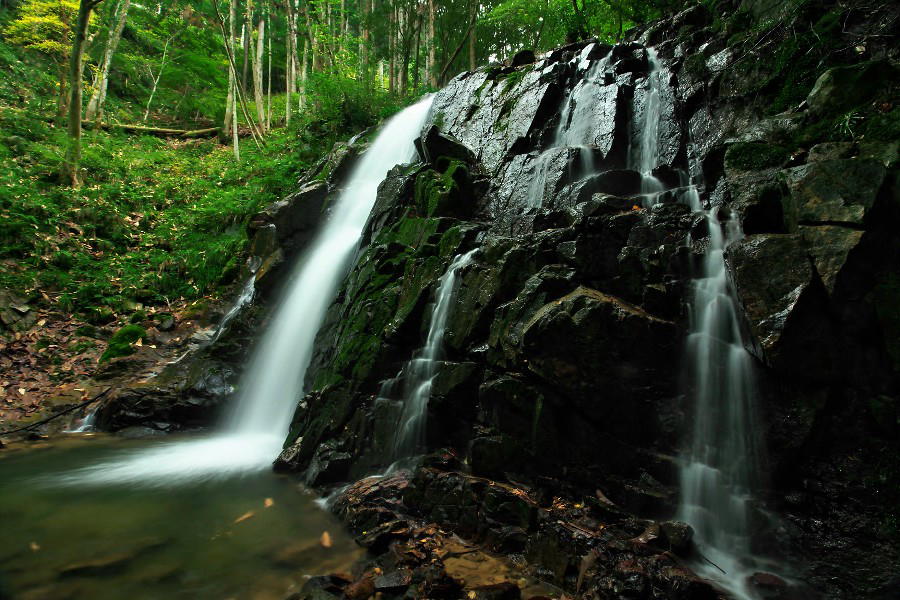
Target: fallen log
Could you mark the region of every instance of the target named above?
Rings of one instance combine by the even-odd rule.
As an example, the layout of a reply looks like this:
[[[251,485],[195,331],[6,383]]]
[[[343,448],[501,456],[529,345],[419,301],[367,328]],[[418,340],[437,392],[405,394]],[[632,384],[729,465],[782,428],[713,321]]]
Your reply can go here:
[[[221,128],[215,127],[193,130],[175,129],[128,124],[108,123],[97,123],[93,121],[83,121],[83,127],[89,129],[98,127],[105,130],[118,130],[129,133],[152,135],[162,137],[195,138],[216,136]]]

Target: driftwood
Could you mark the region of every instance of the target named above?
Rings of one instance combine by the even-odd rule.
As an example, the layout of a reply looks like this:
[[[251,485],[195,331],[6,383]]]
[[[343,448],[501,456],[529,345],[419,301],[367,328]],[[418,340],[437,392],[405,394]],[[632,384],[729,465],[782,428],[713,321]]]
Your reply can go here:
[[[186,139],[192,138],[211,137],[218,135],[220,128],[215,127],[193,130],[187,130],[144,126],[128,124],[106,123],[97,124],[96,122],[83,121],[83,126],[89,129],[98,127],[105,130],[117,130],[129,133],[152,135],[162,137],[174,137]]]

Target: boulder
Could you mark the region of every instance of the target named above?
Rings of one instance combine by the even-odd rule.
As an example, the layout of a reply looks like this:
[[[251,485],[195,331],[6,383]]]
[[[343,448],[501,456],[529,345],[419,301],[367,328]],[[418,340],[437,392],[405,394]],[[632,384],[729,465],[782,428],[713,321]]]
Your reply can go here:
[[[862,227],[866,215],[873,207],[885,176],[884,165],[873,159],[848,159],[844,160],[821,160],[784,171],[784,175],[790,195],[783,198],[785,218],[789,231],[795,231],[798,224],[825,224],[840,223]]]
[[[459,140],[450,134],[442,133],[437,126],[431,125],[421,137],[416,140],[417,150],[426,162],[435,164],[438,158],[445,157],[453,160],[457,160],[470,165],[474,165],[476,161],[473,152]]]
[[[38,318],[37,311],[33,310],[25,299],[15,294],[5,290],[0,290],[0,333],[5,329],[15,332],[22,332],[28,330],[34,325]]]
[[[536,60],[536,56],[533,50],[525,49],[516,53],[513,57],[510,63],[512,67],[518,67],[534,63]]]
[[[819,115],[827,113],[838,113],[871,100],[881,89],[880,82],[896,80],[897,68],[886,60],[877,60],[858,64],[832,68],[825,71],[816,81],[805,102],[811,112]]]
[[[655,390],[672,388],[675,370],[666,366],[669,356],[677,349],[677,337],[674,323],[653,316],[638,307],[603,292],[581,286],[576,290],[541,307],[525,324],[522,331],[522,356],[529,370],[573,397],[577,406],[593,418],[633,426],[637,407]]]

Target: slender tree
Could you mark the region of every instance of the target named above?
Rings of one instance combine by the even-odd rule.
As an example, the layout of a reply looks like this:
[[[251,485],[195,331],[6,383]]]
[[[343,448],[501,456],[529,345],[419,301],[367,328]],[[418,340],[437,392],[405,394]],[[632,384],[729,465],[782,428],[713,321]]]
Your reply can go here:
[[[98,69],[91,97],[86,108],[85,119],[92,122],[95,118],[99,123],[103,116],[103,107],[107,92],[109,73],[112,60],[122,35],[130,5],[130,0],[119,0],[110,22],[104,54]]]
[[[257,28],[256,47],[252,57],[253,67],[254,98],[256,106],[258,119],[264,130],[266,121],[263,82],[263,61],[264,51],[265,23],[262,13],[258,17]]]
[[[79,187],[81,182],[79,173],[81,156],[82,118],[82,82],[83,60],[91,14],[95,7],[100,4],[103,0],[80,0],[79,9],[75,27],[73,31],[73,43],[70,55],[70,62],[69,79],[71,83],[68,111],[68,137],[66,153],[63,164],[62,179],[73,187]]]

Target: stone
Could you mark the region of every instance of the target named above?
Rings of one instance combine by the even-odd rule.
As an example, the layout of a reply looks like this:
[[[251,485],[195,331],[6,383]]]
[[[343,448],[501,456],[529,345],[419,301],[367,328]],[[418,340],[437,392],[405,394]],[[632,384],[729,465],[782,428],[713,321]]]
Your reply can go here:
[[[726,260],[733,274],[737,291],[747,315],[752,332],[765,353],[773,352],[798,301],[813,279],[813,273],[800,234],[760,234],[746,237],[732,244],[726,251]]]
[[[339,599],[343,597],[343,591],[351,582],[346,576],[337,574],[331,575],[310,577],[303,586],[300,592],[291,596],[291,600],[326,600]]]
[[[668,545],[669,549],[678,555],[685,556],[691,552],[694,532],[692,527],[686,523],[678,521],[666,521],[660,523],[661,541]]]
[[[536,60],[536,56],[533,50],[525,49],[516,53],[513,57],[510,63],[512,67],[518,67],[534,63]]]
[[[170,314],[166,314],[161,317],[157,322],[156,328],[160,331],[167,332],[171,331],[175,328],[176,324],[176,320],[174,316]]]
[[[785,218],[790,231],[795,231],[798,224],[825,224],[844,223],[861,226],[867,213],[874,205],[885,175],[884,166],[876,160],[850,159],[846,160],[823,160],[787,170],[784,175],[791,196],[784,198]]]
[[[306,483],[311,486],[320,486],[324,484],[335,483],[345,480],[348,475],[352,462],[350,454],[336,449],[337,444],[336,440],[330,440],[317,448],[308,468],[305,477]]]
[[[653,380],[663,383],[667,377],[654,365],[666,362],[664,357],[674,350],[674,325],[614,296],[583,286],[565,296],[555,299],[538,310],[524,326],[522,338],[522,352],[530,371],[577,398],[576,404],[588,414],[606,419],[628,421],[637,417],[634,392]]]
[[[542,126],[554,114],[559,97],[559,88],[554,81],[545,79],[541,71],[526,66],[522,77],[517,79],[511,84],[503,82],[505,78],[490,79],[487,72],[464,73],[451,80],[435,97],[432,108],[433,124],[438,125],[441,131],[453,135],[473,151],[477,158],[489,172],[495,171],[513,146]]]
[[[842,271],[848,260],[849,255],[861,242],[864,232],[860,230],[846,227],[830,225],[820,226],[800,226],[799,231],[815,267],[816,272],[829,293],[834,291]]]
[[[897,68],[884,59],[859,64],[832,68],[825,71],[816,81],[805,102],[811,112],[818,114],[837,113],[865,103],[870,100],[881,89],[878,82],[894,80],[897,76]]]
[[[0,290],[0,332],[4,329],[15,332],[23,332],[28,330],[35,324],[38,319],[37,311],[32,310],[25,299],[15,294],[5,290]]]
[[[788,583],[776,575],[769,573],[761,572],[757,572],[748,577],[748,584],[762,600],[788,600],[787,591]]]
[[[393,594],[402,595],[405,590],[409,587],[412,581],[412,572],[408,569],[398,569],[376,577],[374,578],[374,588],[376,592],[380,592],[384,594]]]
[[[426,162],[433,164],[442,157],[472,165],[477,162],[472,151],[459,140],[450,134],[442,133],[437,126],[431,125],[421,137],[416,140],[416,146],[420,154]]]
[[[369,575],[364,575],[364,576],[344,588],[344,597],[349,600],[366,600],[374,594],[376,589],[373,578]]]
[[[328,184],[323,181],[313,181],[303,186],[300,190],[269,206],[265,210],[253,217],[250,224],[251,230],[259,230],[268,225],[274,225],[279,246],[288,253],[298,250],[309,240],[319,225],[329,190]]]

